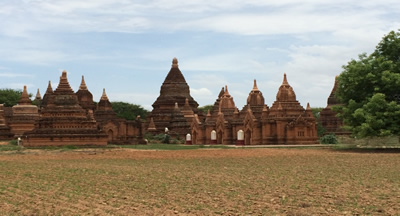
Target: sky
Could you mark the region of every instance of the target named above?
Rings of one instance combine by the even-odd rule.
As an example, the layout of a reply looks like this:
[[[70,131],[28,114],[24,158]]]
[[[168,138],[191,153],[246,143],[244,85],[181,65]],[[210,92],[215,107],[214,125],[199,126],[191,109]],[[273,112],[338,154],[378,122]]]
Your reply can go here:
[[[170,69],[173,57],[178,59],[180,68],[190,88],[192,97],[202,106],[214,103],[222,87],[226,85],[238,108],[242,110],[255,78],[268,106],[275,101],[277,92],[285,73],[296,94],[298,101],[305,107],[308,101],[312,107],[325,107],[336,76],[342,72],[342,66],[362,53],[371,53],[384,35],[391,31],[400,29],[400,0],[366,0],[362,1],[348,0],[281,0],[277,1],[261,0],[84,0],[0,0],[0,88],[22,89],[25,84],[29,92],[35,95],[38,87],[43,97],[50,79],[55,90],[63,70],[68,71],[68,79],[74,91],[78,90],[83,75],[95,101],[99,101],[104,87],[111,101],[123,101],[141,105],[148,110],[159,95],[161,85]]]

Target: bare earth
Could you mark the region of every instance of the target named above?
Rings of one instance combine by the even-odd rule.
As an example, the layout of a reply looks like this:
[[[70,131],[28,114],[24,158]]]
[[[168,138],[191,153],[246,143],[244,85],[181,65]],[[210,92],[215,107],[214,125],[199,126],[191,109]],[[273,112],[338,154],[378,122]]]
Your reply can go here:
[[[382,215],[400,215],[400,155],[395,153],[358,153],[340,152],[327,149],[227,149],[164,151],[152,151],[125,149],[85,149],[69,151],[29,150],[22,153],[0,152],[0,215],[80,215],[84,214],[97,215],[317,215],[355,215],[359,214]]]

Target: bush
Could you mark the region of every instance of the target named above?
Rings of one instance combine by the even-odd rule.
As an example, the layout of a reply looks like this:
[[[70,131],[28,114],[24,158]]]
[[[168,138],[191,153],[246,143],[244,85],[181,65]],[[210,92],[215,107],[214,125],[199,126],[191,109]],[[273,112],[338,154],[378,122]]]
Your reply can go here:
[[[321,144],[337,144],[338,142],[338,140],[335,134],[327,134],[329,135],[324,135],[320,140]]]
[[[164,144],[169,144],[170,142],[170,135],[166,134],[165,135],[163,141]]]
[[[18,145],[18,140],[14,139],[8,142],[10,143],[8,144],[13,145]]]

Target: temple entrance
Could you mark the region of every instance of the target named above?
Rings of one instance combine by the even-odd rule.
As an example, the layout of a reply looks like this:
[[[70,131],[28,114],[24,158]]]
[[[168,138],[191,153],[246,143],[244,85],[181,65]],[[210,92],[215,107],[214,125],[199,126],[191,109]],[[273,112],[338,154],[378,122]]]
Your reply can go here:
[[[108,139],[109,141],[113,140],[113,132],[110,128],[107,133],[108,137]]]
[[[245,145],[251,145],[251,131],[250,130],[246,130],[245,137]]]
[[[217,135],[217,144],[223,144],[223,135],[222,131],[219,131]]]

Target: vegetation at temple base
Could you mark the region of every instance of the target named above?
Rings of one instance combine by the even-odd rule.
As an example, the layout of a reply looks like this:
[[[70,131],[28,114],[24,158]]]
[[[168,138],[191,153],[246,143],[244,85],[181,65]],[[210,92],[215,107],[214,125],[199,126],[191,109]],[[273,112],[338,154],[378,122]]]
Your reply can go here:
[[[207,105],[199,107],[198,106],[198,110],[202,112],[206,115],[208,112],[208,110],[211,110],[213,106],[214,105]]]
[[[311,108],[313,114],[316,119],[317,125],[317,133],[318,137],[322,137],[324,134],[326,130],[325,129],[322,125],[322,124],[319,120],[320,116],[320,112],[325,108],[319,107],[314,107],[316,108]]]
[[[347,129],[351,130],[356,137],[383,136],[400,135],[400,103],[399,105],[400,92],[400,32],[391,31],[386,37],[385,35],[372,54],[368,55],[364,53],[360,55],[358,60],[351,60],[348,64],[344,66],[344,70],[338,78],[339,86],[336,95],[343,105],[333,108],[341,114],[337,115],[343,119]]]
[[[4,106],[9,107],[11,107],[18,104],[19,99],[20,100],[22,92],[22,90],[17,90],[6,88],[8,89],[0,89],[0,104],[4,104]],[[32,97],[32,94],[29,94],[29,97]]]
[[[125,102],[111,102],[113,110],[116,114],[118,117],[123,118],[127,120],[136,120],[137,116],[140,115],[141,119],[145,121],[148,111],[139,105],[127,103]]]

